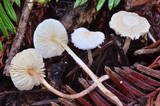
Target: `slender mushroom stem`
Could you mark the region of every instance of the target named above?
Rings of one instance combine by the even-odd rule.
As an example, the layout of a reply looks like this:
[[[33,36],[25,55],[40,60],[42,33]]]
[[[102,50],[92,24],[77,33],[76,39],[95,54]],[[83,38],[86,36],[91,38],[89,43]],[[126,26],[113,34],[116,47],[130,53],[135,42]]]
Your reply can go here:
[[[155,44],[156,41],[153,37],[151,33],[149,31],[148,36]]]
[[[113,100],[117,106],[123,106],[122,102],[116,97],[118,96],[116,96],[105,87],[98,79],[98,78],[88,67],[74,52],[67,46],[68,45],[64,43],[59,39],[57,37],[56,41],[57,39],[57,43],[58,41],[70,55],[71,57],[72,55],[72,57],[82,68],[91,78],[96,84],[97,82],[97,85],[102,92]]]
[[[132,39],[129,37],[128,36],[125,40],[125,44],[124,42],[123,48],[124,54],[126,54],[128,50]]]
[[[86,95],[94,89],[95,89],[98,84],[99,83],[93,83],[91,86],[84,90],[79,93],[75,94],[65,94],[57,90],[50,85],[44,78],[34,71],[34,73],[32,70],[32,74],[34,74],[34,76],[38,77],[38,78],[41,82],[48,90],[57,95],[64,98],[69,99],[76,99],[82,97]],[[108,75],[104,75],[98,79],[100,80],[98,81],[102,82],[108,79],[110,77]]]
[[[89,49],[88,51],[87,49],[88,55],[88,61],[89,61],[88,65],[90,68],[91,64],[92,66],[93,60],[91,49]]]

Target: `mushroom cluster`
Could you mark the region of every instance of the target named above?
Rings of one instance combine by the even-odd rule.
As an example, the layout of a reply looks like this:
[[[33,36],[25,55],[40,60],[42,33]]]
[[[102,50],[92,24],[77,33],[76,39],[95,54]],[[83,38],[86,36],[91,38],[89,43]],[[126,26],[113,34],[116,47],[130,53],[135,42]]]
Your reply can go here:
[[[59,55],[61,55],[65,49],[72,57],[82,68],[91,78],[97,85],[102,92],[106,95],[110,97],[117,105],[122,106],[122,104],[120,100],[111,92],[107,89],[106,88],[98,79],[98,78],[88,67],[67,45],[68,41],[67,33],[64,27],[58,20],[52,19],[46,19],[38,25],[34,33],[34,45],[36,50],[41,53],[42,57],[47,58]]]

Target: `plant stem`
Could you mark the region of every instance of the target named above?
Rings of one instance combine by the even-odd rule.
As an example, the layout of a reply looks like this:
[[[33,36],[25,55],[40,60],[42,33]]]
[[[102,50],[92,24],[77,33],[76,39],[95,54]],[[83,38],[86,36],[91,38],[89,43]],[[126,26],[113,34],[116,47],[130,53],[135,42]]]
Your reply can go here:
[[[94,82],[98,84],[99,85],[97,85],[102,92],[106,95],[110,97],[115,103],[117,106],[123,106],[123,105],[120,100],[119,100],[117,96],[116,96],[111,92],[107,89],[106,88],[98,79],[98,78],[88,67],[74,52],[66,45],[68,44],[64,44],[61,40],[57,39],[57,40],[65,49],[72,57],[82,68],[92,79]]]

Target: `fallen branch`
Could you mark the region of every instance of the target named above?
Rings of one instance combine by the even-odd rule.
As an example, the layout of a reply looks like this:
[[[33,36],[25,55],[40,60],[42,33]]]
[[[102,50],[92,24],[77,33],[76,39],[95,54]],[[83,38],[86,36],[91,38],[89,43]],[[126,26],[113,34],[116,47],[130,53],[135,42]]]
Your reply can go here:
[[[26,27],[28,20],[30,12],[31,11],[33,6],[34,0],[26,0],[25,5],[24,3],[24,8],[23,8],[21,17],[19,23],[17,30],[17,32],[12,45],[8,58],[6,61],[6,64],[4,68],[3,74],[7,76],[9,76],[9,69],[12,58],[17,54],[21,46],[22,41],[24,37],[25,32],[27,28]]]

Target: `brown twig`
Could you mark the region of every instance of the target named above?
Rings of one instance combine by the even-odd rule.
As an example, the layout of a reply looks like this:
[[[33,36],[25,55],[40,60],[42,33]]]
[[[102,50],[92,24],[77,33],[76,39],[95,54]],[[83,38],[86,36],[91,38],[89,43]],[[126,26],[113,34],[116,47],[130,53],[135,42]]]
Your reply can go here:
[[[60,102],[61,103],[65,106],[76,106],[76,105],[70,102],[70,101],[63,98],[58,98],[58,99]]]
[[[89,93],[89,95],[92,100],[95,104],[97,106],[110,106],[108,102],[103,99],[96,91],[93,91]],[[84,88],[86,89],[90,86],[86,80],[84,79],[83,79],[79,80],[79,81]]]
[[[158,42],[153,43],[150,45],[144,48],[148,49],[151,49],[156,47],[160,45],[160,40],[156,41]]]
[[[29,17],[30,11],[31,11],[33,6],[34,0],[26,0],[25,5],[24,3],[24,8],[23,8],[21,17],[19,23],[16,35],[13,42],[8,58],[6,61],[6,65],[5,65],[3,74],[6,74],[4,75],[9,76],[9,67],[12,59],[18,52],[21,46],[22,40],[23,40],[26,29],[27,22]]]
[[[160,67],[160,56],[159,56],[147,67],[154,69]]]
[[[150,85],[154,87],[159,87],[160,86],[160,82],[159,82],[148,77],[135,71],[128,67],[123,67],[123,70],[128,76],[129,74],[133,76],[141,81],[145,82],[145,83]]]
[[[146,67],[140,64],[134,64],[135,68],[143,73],[144,73],[150,76],[154,77],[158,79],[160,79],[160,71],[159,70],[155,70],[148,67]]]
[[[122,92],[123,93],[128,97],[132,99],[132,100],[136,100],[136,96],[139,97],[146,95],[145,94],[135,88],[128,83],[123,79],[121,78],[123,77],[121,77],[108,67],[105,66],[105,71],[106,71],[110,78],[113,82]]]
[[[155,90],[155,88],[148,84],[143,82],[143,81],[140,80],[133,76],[129,73],[126,73],[126,71],[123,71],[121,68],[115,67],[115,71],[121,76],[129,82],[136,86],[138,88],[142,88],[140,89],[151,91]]]
[[[53,100],[52,99],[48,99],[48,100],[42,100],[31,104],[31,106],[40,106],[40,105],[48,105],[54,103],[58,101],[57,99],[54,100],[54,99]],[[56,104],[54,105],[53,106],[57,106]],[[52,106],[52,105],[51,106]],[[59,106],[59,105],[58,106]]]
[[[51,101],[51,106],[61,106],[57,104],[58,103],[52,102]]]
[[[75,100],[83,106],[93,106],[83,98],[78,98]],[[66,91],[72,94],[76,94],[76,93],[73,89],[68,86],[65,86],[65,90],[68,90]]]
[[[147,49],[143,48],[135,51],[134,54],[137,55],[148,54],[152,54],[160,52],[160,46],[150,49]]]

